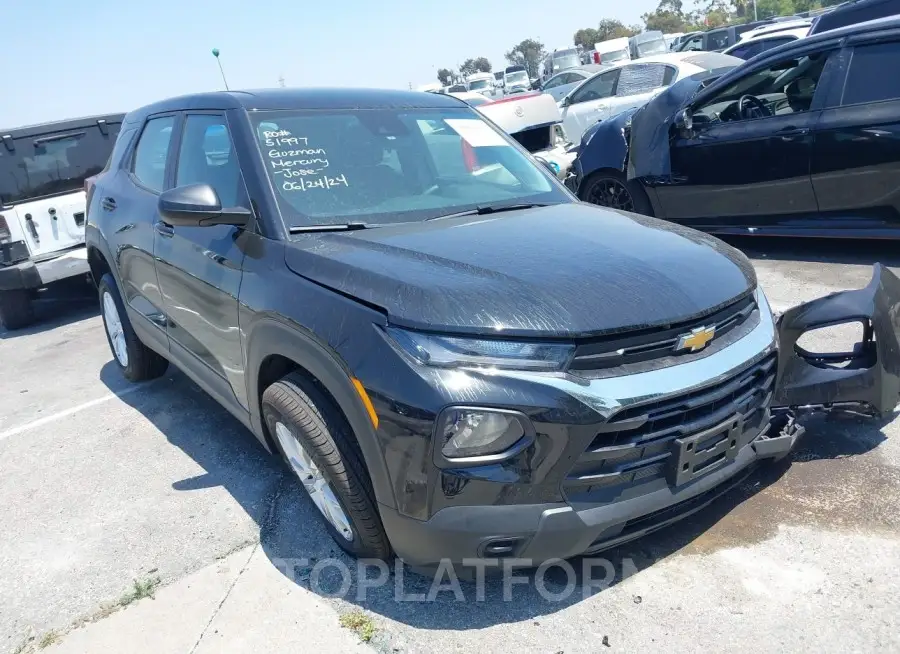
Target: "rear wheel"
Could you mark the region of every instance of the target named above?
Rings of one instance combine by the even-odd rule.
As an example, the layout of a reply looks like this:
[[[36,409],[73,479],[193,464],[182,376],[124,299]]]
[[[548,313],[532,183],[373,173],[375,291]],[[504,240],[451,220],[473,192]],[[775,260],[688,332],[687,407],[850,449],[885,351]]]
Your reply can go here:
[[[653,210],[646,192],[639,182],[632,180],[628,180],[624,174],[618,171],[600,171],[588,177],[579,189],[579,198],[583,201],[602,206],[645,215],[653,216]]]
[[[356,557],[385,559],[391,555],[391,549],[378,512],[371,483],[358,445],[344,416],[313,382],[299,374],[290,374],[268,387],[262,397],[263,416],[269,431],[289,468],[302,484],[335,541],[343,549]]]
[[[135,382],[156,378],[164,374],[168,366],[167,360],[143,344],[135,333],[126,312],[114,279],[110,273],[103,275],[98,286],[101,311],[108,342],[116,363],[124,376],[129,380]]]
[[[35,320],[30,291],[23,289],[0,291],[0,322],[8,330],[20,329],[29,325]]]

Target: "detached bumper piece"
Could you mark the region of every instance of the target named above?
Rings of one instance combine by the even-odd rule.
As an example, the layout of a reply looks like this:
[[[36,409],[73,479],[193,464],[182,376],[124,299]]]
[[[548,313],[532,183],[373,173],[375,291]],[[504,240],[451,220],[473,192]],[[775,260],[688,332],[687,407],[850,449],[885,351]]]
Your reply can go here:
[[[779,352],[779,372],[773,406],[787,408],[800,412],[839,410],[878,416],[890,415],[900,399],[900,278],[880,264],[875,264],[871,282],[863,289],[838,292],[790,309],[778,319],[777,326],[780,341]],[[800,349],[797,342],[805,332],[848,323],[861,323],[863,327],[862,341],[845,353],[814,353]]]

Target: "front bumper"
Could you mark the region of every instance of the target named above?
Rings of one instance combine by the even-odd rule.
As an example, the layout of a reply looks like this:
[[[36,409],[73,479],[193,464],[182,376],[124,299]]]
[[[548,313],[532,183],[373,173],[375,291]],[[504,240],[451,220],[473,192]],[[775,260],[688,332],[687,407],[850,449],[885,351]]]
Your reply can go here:
[[[744,480],[762,459],[780,459],[787,455],[805,429],[786,417],[773,422],[770,429],[742,450],[732,464],[706,476],[683,488],[664,488],[636,498],[579,510],[565,502],[510,506],[446,507],[427,521],[416,521],[382,505],[381,516],[397,555],[409,565],[427,568],[448,560],[455,566],[471,565],[472,560],[494,560],[499,564],[503,558],[517,558],[517,565],[534,568],[547,561],[596,553],[647,535],[699,511]],[[499,545],[503,556],[495,553]]]
[[[82,246],[65,252],[50,259],[38,262],[27,260],[7,266],[0,266],[0,291],[9,290],[36,289],[55,281],[89,272],[86,248]]]

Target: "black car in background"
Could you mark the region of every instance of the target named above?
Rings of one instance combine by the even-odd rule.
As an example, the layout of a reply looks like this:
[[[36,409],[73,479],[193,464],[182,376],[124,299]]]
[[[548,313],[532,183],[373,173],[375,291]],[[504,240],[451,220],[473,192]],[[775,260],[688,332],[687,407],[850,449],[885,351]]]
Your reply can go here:
[[[717,71],[678,82],[637,111],[611,118],[585,133],[575,165],[574,185],[581,200],[658,217],[717,233],[900,237],[900,74],[900,17],[890,17],[827,32],[775,48],[728,72]]]
[[[900,14],[900,0],[850,0],[817,17],[813,26],[810,31],[810,35],[880,18]]]

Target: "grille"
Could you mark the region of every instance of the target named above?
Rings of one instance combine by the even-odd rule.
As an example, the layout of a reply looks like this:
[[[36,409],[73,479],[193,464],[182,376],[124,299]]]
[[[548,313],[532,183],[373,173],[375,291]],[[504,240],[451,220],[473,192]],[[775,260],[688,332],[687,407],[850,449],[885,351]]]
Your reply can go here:
[[[615,499],[625,488],[657,480],[658,484],[646,491],[655,490],[664,479],[672,455],[672,444],[675,439],[692,435],[713,427],[739,414],[744,421],[738,437],[738,450],[756,437],[765,424],[775,381],[776,356],[773,354],[718,384],[665,400],[627,408],[614,416],[595,437],[587,449],[578,459],[564,482],[564,490],[571,501],[597,493],[609,496],[603,500]]]
[[[710,315],[658,328],[620,334],[582,344],[577,347],[569,370],[597,370],[684,354],[690,351],[675,352],[674,349],[680,337],[695,327],[716,325],[713,342],[745,322],[753,313],[756,308],[755,299],[751,294]]]

